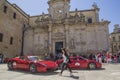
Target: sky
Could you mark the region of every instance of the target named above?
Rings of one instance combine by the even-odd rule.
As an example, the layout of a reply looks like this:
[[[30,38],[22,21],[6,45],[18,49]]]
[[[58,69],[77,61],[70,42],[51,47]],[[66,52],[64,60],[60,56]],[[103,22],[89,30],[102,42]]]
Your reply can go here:
[[[119,6],[120,8],[120,0],[71,0],[70,4],[71,8],[70,6],[70,11],[75,11],[76,7],[78,10],[83,10],[90,9],[92,8],[92,4],[95,3],[97,4],[100,9],[99,14],[100,21],[102,19],[107,20],[111,22],[109,25],[109,33],[113,32],[114,26],[116,24],[120,24],[120,16],[119,14],[120,10]],[[31,16],[41,15],[43,13],[41,12],[48,13],[48,3],[47,5],[48,0],[8,0],[9,2],[13,4],[13,3],[18,5],[22,10]]]

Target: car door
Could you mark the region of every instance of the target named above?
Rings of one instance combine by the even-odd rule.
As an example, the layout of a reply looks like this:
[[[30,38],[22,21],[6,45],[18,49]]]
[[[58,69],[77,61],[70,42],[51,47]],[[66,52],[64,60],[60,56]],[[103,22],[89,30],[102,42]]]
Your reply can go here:
[[[26,57],[24,56],[22,56],[19,61],[18,64],[19,68],[22,69],[27,69],[29,64]]]
[[[15,68],[19,68],[19,58],[15,58],[13,62],[13,67]]]
[[[73,57],[69,59],[71,60],[70,67],[73,68],[79,68],[80,66],[80,65],[79,61],[77,57]]]
[[[78,60],[79,64],[79,68],[86,68],[86,64],[87,64],[85,59],[81,57],[80,56]]]

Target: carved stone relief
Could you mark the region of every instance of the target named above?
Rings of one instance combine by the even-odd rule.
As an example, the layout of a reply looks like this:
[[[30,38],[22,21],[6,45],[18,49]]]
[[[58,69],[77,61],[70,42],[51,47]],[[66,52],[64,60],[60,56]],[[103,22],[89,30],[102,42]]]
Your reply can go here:
[[[60,32],[58,32],[53,34],[52,35],[52,39],[61,39],[65,38],[64,34]]]
[[[69,42],[69,48],[74,49],[75,47],[75,43],[74,39],[71,39]]]

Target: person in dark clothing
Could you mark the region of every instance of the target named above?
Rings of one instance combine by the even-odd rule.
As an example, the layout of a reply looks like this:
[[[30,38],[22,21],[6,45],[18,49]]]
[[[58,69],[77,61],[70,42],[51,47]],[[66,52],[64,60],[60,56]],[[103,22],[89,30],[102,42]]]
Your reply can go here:
[[[95,55],[92,54],[92,52],[89,56],[90,61],[91,60],[94,60],[95,59]]]
[[[4,56],[1,52],[0,55],[0,62],[1,64],[3,62],[3,58]]]
[[[66,51],[66,49],[62,49],[62,53],[63,61],[60,74],[59,75],[61,76],[65,68],[69,68],[68,69],[70,73],[71,78],[73,75],[72,76],[72,71],[70,67],[69,66],[70,60],[68,55]]]

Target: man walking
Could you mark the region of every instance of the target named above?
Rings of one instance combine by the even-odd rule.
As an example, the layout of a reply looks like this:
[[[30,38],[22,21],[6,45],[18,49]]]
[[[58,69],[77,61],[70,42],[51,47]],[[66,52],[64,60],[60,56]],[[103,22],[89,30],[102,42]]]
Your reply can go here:
[[[62,50],[63,63],[61,69],[61,71],[59,75],[62,76],[62,74],[65,68],[67,68],[69,70],[71,78],[73,76],[72,73],[72,71],[70,67],[69,66],[70,61],[69,57],[67,53],[68,53],[65,48],[63,49]]]

